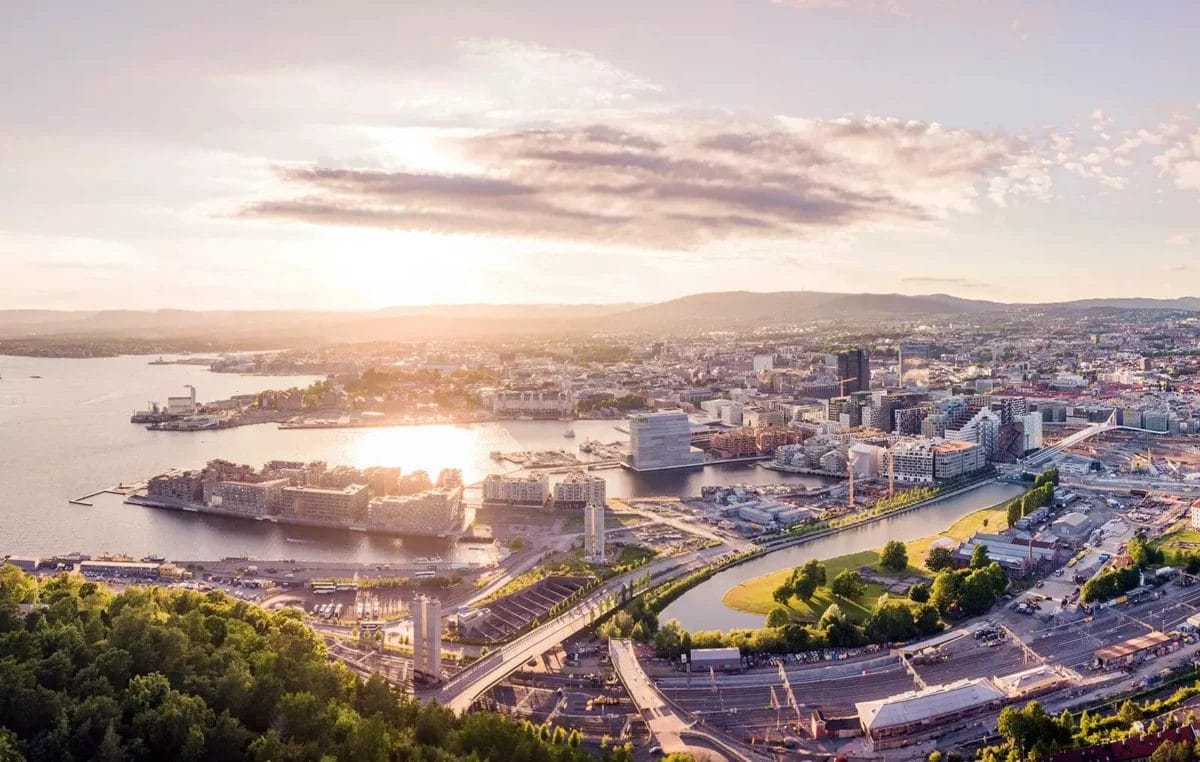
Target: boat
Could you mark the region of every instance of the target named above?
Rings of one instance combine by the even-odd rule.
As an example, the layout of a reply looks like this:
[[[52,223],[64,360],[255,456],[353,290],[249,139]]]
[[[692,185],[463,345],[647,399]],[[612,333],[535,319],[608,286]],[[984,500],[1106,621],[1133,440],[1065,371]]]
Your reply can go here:
[[[564,432],[563,436],[567,438],[573,438],[576,436],[573,429],[569,429]]]

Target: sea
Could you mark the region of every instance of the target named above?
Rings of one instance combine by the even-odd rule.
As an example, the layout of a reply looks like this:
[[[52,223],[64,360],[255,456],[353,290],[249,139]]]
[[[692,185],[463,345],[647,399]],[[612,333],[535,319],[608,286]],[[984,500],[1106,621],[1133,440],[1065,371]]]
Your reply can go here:
[[[369,428],[281,430],[273,423],[202,432],[151,431],[128,420],[134,410],[186,393],[185,385],[194,385],[201,402],[266,390],[305,386],[321,377],[217,374],[198,364],[149,365],[156,357],[136,356],[90,359],[37,358],[0,356],[0,555],[42,556],[69,552],[159,555],[178,560],[211,560],[229,556],[357,563],[400,562],[435,554],[452,561],[469,560],[472,550],[458,543],[428,539],[379,537],[347,531],[292,527],[129,505],[119,495],[103,494],[88,499],[91,507],[69,504],[71,500],[123,483],[134,483],[171,468],[197,468],[215,457],[260,466],[270,459],[323,460],[330,464],[398,466],[405,471],[424,469],[433,476],[443,467],[459,467],[470,484],[493,472],[510,472],[514,466],[491,459],[491,451],[574,449],[587,439],[609,442],[628,440],[615,421],[517,421]],[[699,494],[703,485],[786,483],[817,487],[829,482],[821,477],[784,474],[748,464],[722,464],[696,469],[638,474],[621,468],[594,471],[606,479],[611,497],[683,496]]]

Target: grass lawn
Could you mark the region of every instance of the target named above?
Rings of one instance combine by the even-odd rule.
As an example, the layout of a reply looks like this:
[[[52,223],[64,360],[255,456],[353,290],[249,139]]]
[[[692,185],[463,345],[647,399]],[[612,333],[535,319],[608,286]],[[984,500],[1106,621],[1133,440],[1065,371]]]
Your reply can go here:
[[[827,586],[820,588],[808,603],[792,597],[789,607],[797,620],[815,621],[831,603],[836,602],[851,619],[860,620],[866,618],[874,609],[877,600],[884,591],[882,585],[867,583],[863,597],[856,600],[841,599],[833,595]],[[766,615],[777,605],[772,596],[773,591],[790,576],[792,569],[787,568],[749,580],[729,590],[722,599],[724,604],[738,610]],[[826,577],[829,582],[845,569],[856,570],[864,565],[873,567],[880,576],[894,577],[921,574],[921,570],[910,567],[899,573],[878,569],[879,555],[877,551],[866,551],[834,558],[823,562],[826,568]]]
[[[1185,552],[1194,552],[1200,549],[1200,530],[1192,529],[1188,520],[1183,520],[1169,532],[1154,540],[1151,544],[1169,554]]]
[[[962,541],[979,531],[998,531],[1006,526],[1006,501],[999,506],[980,510],[963,517],[939,534],[906,542],[909,564],[905,571],[898,573],[879,569],[879,549],[841,556],[823,561],[828,582],[844,570],[870,566],[880,577],[932,576],[922,567],[933,540],[940,536]],[[868,583],[864,594],[860,599],[851,601],[834,596],[827,587],[821,587],[808,603],[793,597],[789,603],[794,620],[816,621],[830,604],[836,602],[851,619],[862,620],[872,613],[879,597],[884,591],[880,585]],[[722,600],[725,605],[744,612],[766,615],[777,605],[772,596],[773,591],[790,576],[792,568],[785,568],[744,582],[727,591]],[[1196,532],[1196,539],[1200,542],[1200,532]]]

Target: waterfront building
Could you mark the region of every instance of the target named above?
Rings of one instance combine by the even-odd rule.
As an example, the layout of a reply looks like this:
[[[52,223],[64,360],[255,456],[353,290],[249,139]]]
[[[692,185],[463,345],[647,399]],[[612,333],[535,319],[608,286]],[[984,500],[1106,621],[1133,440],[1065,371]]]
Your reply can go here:
[[[560,482],[553,486],[553,508],[558,509],[578,509],[592,503],[606,504],[606,482],[602,477],[581,472],[571,472]]]
[[[79,563],[76,569],[86,576],[121,577],[147,579],[157,579],[159,576],[161,564],[146,562],[122,561],[87,560]]]
[[[194,386],[187,385],[185,388],[189,389],[189,396],[176,396],[167,398],[167,414],[171,416],[185,416],[192,415],[197,412],[198,408],[196,397],[196,391]]]
[[[937,442],[932,448],[934,460],[934,480],[950,479],[977,471],[985,467],[987,463],[984,451],[981,445],[968,442],[946,440]]]
[[[606,508],[604,503],[589,503],[585,508],[585,521],[584,542],[585,560],[592,563],[602,564],[606,563],[605,542],[605,512]]]
[[[901,386],[914,390],[928,390],[930,386],[929,357],[929,346],[925,344],[902,344],[899,348],[898,364],[899,380]]]
[[[701,466],[704,461],[703,453],[691,447],[691,426],[687,414],[680,410],[665,410],[658,412],[635,415],[629,418],[630,447],[624,458],[624,465],[638,471],[648,471]]]
[[[175,469],[153,477],[148,481],[147,496],[153,499],[183,503],[195,503],[203,500],[203,473],[199,470],[186,470]]]
[[[530,474],[513,476],[497,474],[490,474],[485,478],[482,488],[482,503],[487,506],[496,505],[534,507],[541,508],[546,505],[550,492],[548,478],[544,473],[535,472]]]
[[[371,495],[370,488],[364,484],[353,484],[341,489],[300,486],[290,486],[283,489],[280,516],[289,519],[298,519],[322,523],[349,524],[365,520]]]
[[[278,514],[281,505],[284,489],[289,486],[289,479],[279,478],[254,482],[234,481],[226,481],[204,486],[204,502],[211,508],[236,515],[251,517],[260,517]]]
[[[442,646],[441,615],[441,604],[439,599],[418,594],[412,601],[413,638],[413,665],[414,673],[430,683],[437,683],[441,680]]]
[[[493,413],[500,418],[555,418],[567,416],[573,413],[574,401],[570,393],[560,390],[498,390],[493,397]]]
[[[371,528],[402,535],[442,537],[461,531],[464,527],[466,514],[462,501],[462,487],[446,488],[441,486],[413,495],[390,495],[370,500],[367,511],[367,525]]]
[[[893,473],[896,481],[911,483],[931,483],[935,480],[934,463],[934,445],[937,440],[917,439],[908,439],[895,444],[884,455],[883,469],[885,473]],[[893,460],[895,465],[889,465]]]
[[[710,444],[710,453],[718,458],[727,459],[750,457],[758,455],[758,446],[755,434],[751,429],[743,428],[716,434],[712,437]]]

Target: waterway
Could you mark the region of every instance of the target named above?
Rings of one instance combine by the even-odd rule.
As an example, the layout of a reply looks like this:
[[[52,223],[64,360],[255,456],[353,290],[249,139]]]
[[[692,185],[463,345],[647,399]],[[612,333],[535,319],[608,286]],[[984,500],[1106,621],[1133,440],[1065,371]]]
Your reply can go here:
[[[100,495],[91,507],[68,505],[68,500],[123,482],[135,482],[174,467],[195,468],[216,457],[260,466],[269,459],[323,460],[331,464],[399,466],[406,471],[424,469],[434,476],[443,467],[461,468],[468,483],[513,467],[490,460],[490,451],[573,449],[587,438],[608,442],[628,439],[609,421],[510,421],[465,425],[407,426],[383,428],[282,430],[267,424],[203,432],[153,432],[128,421],[133,410],[147,407],[148,401],[184,394],[184,384],[195,385],[200,401],[220,399],[236,394],[308,385],[313,376],[246,376],[214,373],[195,365],[148,365],[149,357],[132,356],[82,360],[0,356],[0,554],[36,555],[70,551],[157,554],[180,559],[210,559],[229,555],[351,562],[401,561],[438,552],[449,560],[469,560],[470,549],[430,541],[369,537],[358,533],[289,527],[125,505],[119,496]],[[777,473],[748,464],[730,464],[699,469],[638,474],[620,468],[595,471],[607,480],[609,496],[694,495],[706,484],[788,483],[816,487],[829,483],[825,478]],[[569,429],[576,431],[573,440],[562,436]]]
[[[667,607],[659,616],[661,623],[675,618],[689,631],[763,627],[765,617],[735,610],[721,603],[725,593],[740,583],[781,569],[799,566],[811,559],[827,559],[882,547],[889,540],[906,541],[937,534],[965,515],[1007,500],[1023,491],[1022,486],[993,482],[918,510],[885,519],[770,553],[719,573],[687,592]]]

